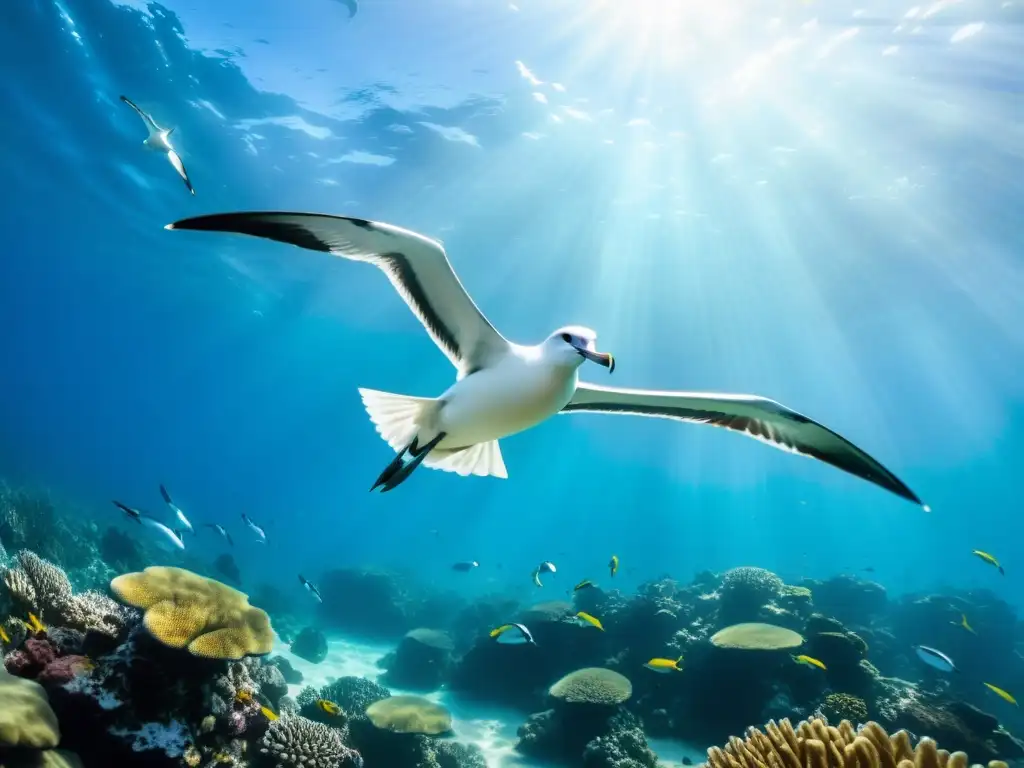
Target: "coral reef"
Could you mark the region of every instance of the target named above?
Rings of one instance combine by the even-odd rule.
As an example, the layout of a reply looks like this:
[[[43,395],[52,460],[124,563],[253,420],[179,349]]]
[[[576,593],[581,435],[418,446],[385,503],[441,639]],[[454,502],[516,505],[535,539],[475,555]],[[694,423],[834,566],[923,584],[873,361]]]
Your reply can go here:
[[[707,765],[711,768],[768,768],[772,766],[831,768],[882,768],[887,765],[902,768],[948,766],[952,768],[968,768],[968,758],[965,753],[940,751],[935,740],[928,737],[921,738],[913,748],[907,731],[900,731],[890,736],[881,725],[872,721],[856,729],[848,720],[840,721],[837,726],[831,726],[822,718],[813,718],[793,727],[788,719],[767,724],[764,731],[754,728],[748,729],[745,740],[733,736],[724,748],[709,748]],[[1006,763],[989,761],[989,768],[1006,768]]]
[[[781,579],[773,573],[765,569],[757,567],[739,567],[727,571],[723,576],[720,590],[720,624],[730,624],[754,621],[758,618],[762,607],[780,595],[784,585]]]
[[[131,606],[145,610],[144,626],[156,639],[173,648],[185,648],[195,656],[219,659],[238,659],[248,655],[262,655],[270,652],[273,644],[273,633],[268,615],[260,609],[250,606],[246,595],[226,585],[180,568],[152,566],[143,571],[122,575],[111,581],[111,591]]]
[[[357,753],[345,746],[338,732],[320,723],[314,722],[301,716],[286,716],[272,722],[262,740],[261,752],[269,756],[278,768],[340,768],[347,765],[358,766],[363,763]]]
[[[18,565],[4,569],[2,579],[12,600],[22,613],[33,612],[44,621],[84,632],[97,632],[114,637],[120,637],[134,617],[132,612],[100,593],[89,591],[75,595],[69,578],[61,568],[30,551],[24,550],[17,555]]]

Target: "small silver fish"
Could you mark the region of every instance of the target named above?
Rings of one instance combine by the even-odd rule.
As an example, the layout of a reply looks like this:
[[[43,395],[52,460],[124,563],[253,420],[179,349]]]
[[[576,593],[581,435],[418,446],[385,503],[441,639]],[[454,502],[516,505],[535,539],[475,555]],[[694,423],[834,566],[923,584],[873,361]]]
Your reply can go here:
[[[160,489],[161,494],[165,502],[176,517],[181,525],[190,533],[195,534],[194,528],[182,510],[174,504],[168,492],[162,483]]]
[[[158,545],[164,548],[170,546],[183,551],[185,546],[179,532],[173,530],[164,524],[116,500],[112,502],[118,507],[131,519],[159,534],[157,541]]]
[[[230,535],[224,527],[220,524],[216,524],[206,523],[203,527],[208,527],[213,529],[219,533],[228,543],[229,545],[233,546],[233,541]]]
[[[266,535],[263,529],[252,521],[244,512],[241,516],[243,521],[259,538],[262,543],[266,543]]]
[[[531,644],[535,645],[535,641],[527,627],[521,624],[510,624],[502,626],[491,632],[497,643],[517,645],[522,644]]]
[[[306,579],[299,573],[298,577],[301,583],[313,596],[319,603],[323,603],[322,597],[317,587]]]

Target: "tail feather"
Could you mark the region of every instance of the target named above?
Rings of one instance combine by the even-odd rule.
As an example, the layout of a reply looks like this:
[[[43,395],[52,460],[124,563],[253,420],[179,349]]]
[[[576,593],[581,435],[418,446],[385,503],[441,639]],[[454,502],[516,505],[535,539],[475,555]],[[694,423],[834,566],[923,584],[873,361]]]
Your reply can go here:
[[[402,451],[417,435],[419,428],[419,420],[426,406],[435,402],[435,398],[425,398],[408,396],[361,388],[359,392],[366,410],[377,431],[394,451]]]
[[[425,458],[424,464],[429,467],[456,473],[461,476],[475,475],[480,476],[491,476],[506,479],[508,475],[503,460],[498,441],[493,441],[486,443],[480,443],[458,451],[435,450]]]
[[[430,409],[438,403],[438,399],[408,396],[361,388],[359,392],[366,410],[377,431],[396,453],[404,451],[419,434],[423,418],[431,414]],[[508,478],[498,441],[491,441],[470,446],[459,450],[433,449],[422,462],[425,466],[466,476],[471,475]]]

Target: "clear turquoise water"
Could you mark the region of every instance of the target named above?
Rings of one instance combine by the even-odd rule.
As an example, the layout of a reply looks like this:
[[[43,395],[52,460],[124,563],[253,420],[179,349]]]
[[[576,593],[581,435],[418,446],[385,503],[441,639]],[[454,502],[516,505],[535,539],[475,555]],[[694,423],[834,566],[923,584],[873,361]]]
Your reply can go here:
[[[103,523],[118,521],[110,497],[162,512],[156,486],[163,481],[196,519],[234,526],[243,510],[268,529],[267,549],[243,541],[235,554],[247,575],[287,582],[344,564],[406,566],[428,581],[472,591],[523,583],[538,560],[551,558],[566,572],[600,573],[611,551],[622,557],[624,586],[655,576],[756,563],[791,580],[871,567],[890,591],[985,585],[1018,604],[1024,587],[1018,502],[1024,426],[1022,229],[1022,11],[1018,3],[861,4],[535,0],[364,0],[354,20],[335,0],[139,2],[20,0],[0,19],[0,171],[5,193],[0,281],[0,468],[5,476],[56,487]],[[356,387],[433,396],[448,386],[453,372],[379,273],[367,267],[250,239],[164,232],[164,223],[199,213],[250,209],[313,210],[392,222],[442,239],[469,292],[506,337],[530,344],[565,322],[590,325],[619,362],[614,378],[586,369],[589,379],[626,386],[765,394],[824,422],[874,454],[933,506],[932,515],[828,467],[705,427],[591,415],[561,417],[502,443],[509,480],[466,478],[424,470],[386,497],[366,492],[391,455],[362,410]],[[164,159],[142,150],[143,126],[118,95],[127,95],[170,127],[198,193],[192,199]],[[969,556],[974,547],[996,552],[1008,570],[1004,580]],[[472,584],[447,569],[462,558],[483,563]]]

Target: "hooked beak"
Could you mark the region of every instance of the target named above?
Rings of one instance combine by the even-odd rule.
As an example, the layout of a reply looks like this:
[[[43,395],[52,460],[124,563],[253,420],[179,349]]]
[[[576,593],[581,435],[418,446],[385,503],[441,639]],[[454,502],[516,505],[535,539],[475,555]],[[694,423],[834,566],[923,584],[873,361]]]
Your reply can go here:
[[[607,367],[610,373],[614,372],[615,366],[615,361],[613,355],[606,353],[601,353],[582,348],[577,347],[578,354],[591,361]]]

